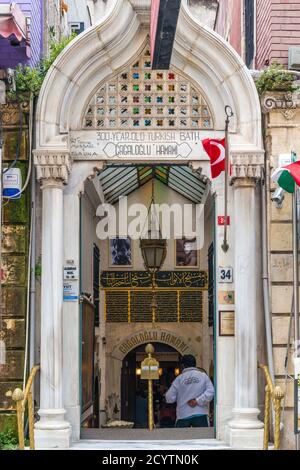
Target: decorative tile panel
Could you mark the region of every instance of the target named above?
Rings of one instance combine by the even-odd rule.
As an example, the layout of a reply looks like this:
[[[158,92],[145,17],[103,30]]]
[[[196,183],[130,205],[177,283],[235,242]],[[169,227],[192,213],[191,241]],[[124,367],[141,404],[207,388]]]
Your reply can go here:
[[[151,69],[150,51],[147,47],[140,59],[136,61],[127,69],[114,76],[111,80],[101,86],[89,104],[85,113],[83,127],[87,129],[196,129],[213,129],[213,120],[209,107],[201,92],[189,79],[175,71],[155,71]]]

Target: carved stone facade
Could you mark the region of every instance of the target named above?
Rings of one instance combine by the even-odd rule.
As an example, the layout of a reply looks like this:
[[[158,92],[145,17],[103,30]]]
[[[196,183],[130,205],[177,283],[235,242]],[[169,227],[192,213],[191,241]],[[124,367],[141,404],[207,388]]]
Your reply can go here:
[[[148,42],[150,1],[111,0],[106,19],[84,32],[60,56],[45,81],[37,108],[37,133],[35,157],[38,178],[42,183],[42,245],[41,346],[40,420],[36,425],[36,448],[53,447],[67,448],[72,440],[79,440],[81,423],[80,384],[81,371],[78,359],[81,350],[80,335],[80,311],[78,302],[62,302],[63,268],[67,259],[79,264],[80,254],[80,229],[83,215],[79,189],[93,168],[104,162],[112,164],[141,164],[141,153],[107,156],[102,150],[102,131],[82,129],[82,120],[88,104],[101,84],[110,83],[113,77],[128,64],[136,62]],[[262,422],[257,418],[262,404],[261,384],[257,383],[257,361],[263,360],[261,309],[262,302],[260,288],[258,284],[260,247],[257,237],[259,205],[255,181],[261,179],[264,156],[261,128],[261,112],[259,100],[252,78],[239,57],[232,51],[221,37],[202,25],[190,12],[186,0],[182,4],[175,38],[171,69],[184,70],[191,82],[195,83],[207,98],[213,118],[214,129],[196,129],[196,135],[189,129],[187,134],[195,148],[203,138],[222,138],[224,134],[224,106],[231,105],[234,112],[230,130],[233,161],[232,176],[236,186],[229,188],[230,214],[235,221],[228,229],[229,250],[225,253],[220,246],[224,229],[215,222],[216,258],[217,266],[235,266],[235,278],[231,287],[215,282],[217,329],[219,312],[235,310],[237,335],[229,337],[216,336],[217,385],[216,406],[217,438],[237,447],[262,448]],[[203,177],[210,178],[209,160],[198,148],[195,155],[188,155],[184,160],[195,169],[203,168]],[[224,212],[224,179],[212,182],[211,189],[215,196],[215,214],[221,216]],[[180,159],[153,152],[151,145],[146,164],[160,165],[178,163]],[[174,138],[165,132],[149,136],[147,129],[143,129],[134,142],[140,138],[162,143]],[[72,139],[81,137],[88,154],[75,153],[71,172],[72,145]],[[105,139],[118,141],[120,129],[110,130]],[[117,341],[104,337],[99,340],[109,348]],[[101,369],[112,375],[112,363],[101,364]],[[235,291],[235,305],[225,303],[225,297],[233,299]],[[109,380],[103,380],[100,386],[103,394]],[[129,322],[127,335],[132,333],[134,324]],[[203,51],[207,51],[205,64],[203,60]],[[49,348],[54,354],[49,361]],[[90,211],[91,217],[95,222],[95,213]],[[127,133],[122,139],[133,138]],[[101,360],[105,362],[105,355],[100,353]]]
[[[37,180],[42,184],[47,180],[61,182],[66,185],[68,182],[69,175],[71,171],[71,159],[68,153],[62,152],[43,152],[45,153],[38,152],[34,152],[34,163],[36,168],[37,176]]]
[[[263,96],[262,101],[262,109],[263,113],[267,114],[271,111],[277,110],[281,112],[284,117],[287,121],[293,120],[296,114],[296,110],[299,103],[299,95],[294,94],[290,92],[285,93],[281,92],[274,92],[272,93],[267,93]]]
[[[2,302],[0,306],[3,320],[7,355],[6,365],[0,366],[0,430],[7,429],[7,426],[15,426],[13,416],[9,414],[14,407],[11,397],[11,392],[22,384],[23,376],[25,340],[25,321],[27,297],[26,293],[28,266],[28,246],[30,223],[29,190],[22,194],[21,199],[14,201],[4,201],[3,210],[2,245]],[[16,166],[21,169],[23,181],[25,180],[28,170],[28,130],[27,123],[28,104],[23,104],[21,114],[19,103],[10,102],[2,107],[4,131],[3,167],[8,166],[15,158],[18,146],[18,140],[20,139],[19,161]],[[20,118],[23,126],[21,137],[20,134]]]
[[[264,156],[263,152],[258,154],[231,154],[231,161],[232,162],[231,169],[231,178],[232,184],[238,179],[242,179],[247,178],[257,180],[257,181],[263,179],[264,167]]]
[[[278,208],[271,198],[272,193],[278,186],[271,181],[270,176],[278,166],[280,154],[289,154],[292,149],[300,157],[300,140],[299,136],[300,124],[300,104],[298,94],[269,93],[264,96],[262,100],[265,117],[265,144],[267,149],[266,162],[266,170],[269,177],[266,182],[267,188],[268,218],[269,270],[269,279],[271,302],[273,345],[273,352],[276,381],[287,393],[285,411],[283,415],[284,430],[283,437],[283,448],[294,448],[294,393],[292,380],[285,381],[285,357],[289,334],[290,317],[292,309],[293,285],[292,232],[292,196],[286,193],[282,208]],[[290,350],[288,365],[288,374],[293,375],[293,364]],[[293,340],[292,333],[291,344]]]

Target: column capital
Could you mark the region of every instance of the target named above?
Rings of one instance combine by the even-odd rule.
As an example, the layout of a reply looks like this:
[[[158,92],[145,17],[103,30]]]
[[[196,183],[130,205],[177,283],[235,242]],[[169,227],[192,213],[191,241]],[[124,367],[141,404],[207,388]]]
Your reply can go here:
[[[263,179],[264,171],[264,155],[261,151],[260,153],[251,153],[231,154],[231,161],[232,162],[231,169],[231,183],[236,186],[249,187],[249,184],[255,185],[257,181]]]
[[[34,158],[34,163],[36,167],[37,173],[37,179],[43,187],[47,187],[51,186],[55,187],[59,186],[63,184],[68,184],[68,180],[71,170],[72,160],[68,151],[60,151],[52,150],[54,151],[44,150],[36,150],[33,152]]]
[[[239,177],[232,180],[232,186],[235,188],[255,188],[257,183],[258,179],[245,176],[246,177]]]

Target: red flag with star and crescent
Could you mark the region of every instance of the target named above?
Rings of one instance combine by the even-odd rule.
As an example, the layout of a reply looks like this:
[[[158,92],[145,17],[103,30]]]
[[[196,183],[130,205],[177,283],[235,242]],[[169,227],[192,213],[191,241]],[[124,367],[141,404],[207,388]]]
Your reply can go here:
[[[226,167],[226,155],[225,142],[225,138],[223,139],[206,139],[202,141],[202,144],[204,149],[210,158],[211,168],[212,179],[218,178],[221,174],[221,173],[225,171]]]

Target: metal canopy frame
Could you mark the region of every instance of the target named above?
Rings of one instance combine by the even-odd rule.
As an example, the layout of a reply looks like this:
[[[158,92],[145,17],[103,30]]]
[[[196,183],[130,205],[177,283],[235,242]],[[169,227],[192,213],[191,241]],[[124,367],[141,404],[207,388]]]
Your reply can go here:
[[[122,164],[124,165],[112,164],[106,167],[103,171],[99,173],[99,177],[103,190],[106,202],[113,204],[117,203],[120,196],[127,196],[151,180],[153,176],[159,181],[187,199],[196,204],[205,203],[209,180],[199,174],[186,165],[160,165]]]

